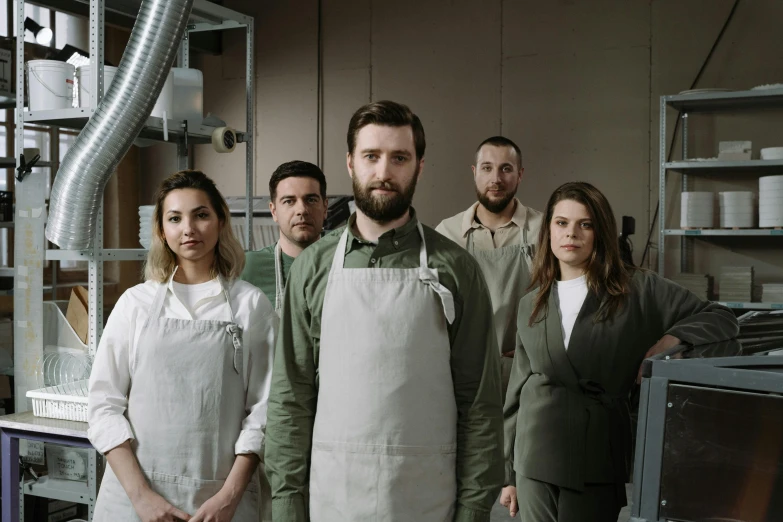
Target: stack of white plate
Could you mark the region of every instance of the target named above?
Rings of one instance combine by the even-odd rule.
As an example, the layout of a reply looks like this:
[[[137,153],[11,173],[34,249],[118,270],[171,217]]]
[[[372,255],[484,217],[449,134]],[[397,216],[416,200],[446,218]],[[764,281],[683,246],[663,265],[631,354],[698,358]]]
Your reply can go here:
[[[152,240],[152,222],[154,209],[154,205],[139,206],[139,241],[142,247],[149,250]]]
[[[682,228],[712,228],[714,221],[714,194],[711,192],[683,192],[681,195],[681,217],[680,224]]]
[[[695,294],[698,297],[703,300],[708,300],[711,298],[713,282],[713,278],[707,274],[700,274],[682,273],[672,277],[671,280]]]
[[[720,228],[750,228],[754,226],[755,216],[753,198],[753,192],[747,191],[733,191],[729,192],[719,192],[720,218]]]
[[[766,148],[762,148],[760,151],[760,156],[762,160],[776,160],[783,159],[783,147],[770,147]]]
[[[719,279],[719,295],[721,301],[746,302],[752,302],[752,293],[754,272],[753,267],[722,267]]]
[[[774,176],[765,176],[759,178],[759,227],[783,227],[783,175],[778,175]]]
[[[783,284],[762,284],[762,302],[775,303],[783,303]]]

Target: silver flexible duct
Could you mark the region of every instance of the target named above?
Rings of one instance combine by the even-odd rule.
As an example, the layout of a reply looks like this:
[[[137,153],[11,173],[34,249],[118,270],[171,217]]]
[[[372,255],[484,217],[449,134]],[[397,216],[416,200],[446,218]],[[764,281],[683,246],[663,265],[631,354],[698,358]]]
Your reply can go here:
[[[70,148],[55,178],[50,199],[50,210],[46,233],[48,239],[64,249],[86,249],[92,244],[105,185],[143,127],[153,108],[176,56],[190,15],[193,0],[143,0],[126,49],[114,79],[94,114]]]

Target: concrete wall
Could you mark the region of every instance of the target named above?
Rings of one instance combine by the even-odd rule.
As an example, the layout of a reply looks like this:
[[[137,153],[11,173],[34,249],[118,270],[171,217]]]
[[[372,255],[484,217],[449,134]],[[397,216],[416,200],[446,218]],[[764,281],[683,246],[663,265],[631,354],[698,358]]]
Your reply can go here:
[[[267,181],[274,167],[286,160],[303,159],[322,164],[332,195],[351,191],[345,167],[345,133],[351,112],[367,101],[388,98],[407,103],[423,119],[428,141],[425,170],[414,202],[424,222],[432,225],[465,208],[475,199],[470,166],[475,145],[487,136],[502,133],[522,146],[526,171],[518,196],[528,205],[542,209],[551,191],[566,180],[590,180],[608,195],[618,217],[628,214],[636,218],[635,254],[638,262],[658,198],[659,96],[689,89],[732,7],[734,0],[492,0],[400,0],[393,2],[366,0],[329,0],[319,3],[315,0],[226,0],[224,5],[255,16],[256,142],[256,194],[267,194]],[[777,38],[783,7],[779,0],[743,0],[697,87],[747,88],[783,80],[783,50]],[[226,32],[223,56],[198,58],[194,63],[205,72],[205,108],[240,128],[244,126],[244,36]],[[692,118],[690,156],[715,156],[719,139],[753,139],[755,147],[783,142],[779,118],[745,114],[726,117]],[[700,243],[692,268],[717,273],[719,264],[755,262],[769,278],[783,269],[769,242],[719,242]],[[215,176],[226,194],[244,195],[244,150],[225,156],[197,147],[194,164]],[[714,187],[753,185],[745,177],[730,176]],[[678,223],[679,207],[670,201],[666,218]],[[678,269],[676,250],[667,269]],[[319,55],[322,73],[319,91]],[[675,240],[666,249],[679,247]]]

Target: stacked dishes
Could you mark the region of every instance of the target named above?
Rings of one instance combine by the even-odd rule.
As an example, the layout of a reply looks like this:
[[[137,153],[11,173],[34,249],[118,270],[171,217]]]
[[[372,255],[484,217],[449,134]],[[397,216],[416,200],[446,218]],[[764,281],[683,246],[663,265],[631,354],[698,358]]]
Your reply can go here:
[[[759,178],[759,227],[783,227],[783,175],[765,176]]]
[[[57,352],[47,352],[37,360],[35,375],[39,388],[53,387],[51,391],[60,394],[80,396],[86,396],[88,381],[90,375],[92,362],[88,355],[84,354]]]
[[[142,247],[149,250],[152,240],[152,222],[154,207],[154,205],[139,206],[139,241]]]
[[[760,151],[760,155],[762,160],[776,160],[783,159],[783,147],[771,147],[767,148],[762,148]]]
[[[752,293],[754,272],[753,267],[722,267],[719,279],[719,293],[721,301],[744,302],[752,302]]]
[[[754,213],[753,192],[736,191],[738,192],[719,192],[720,218],[720,228],[750,228],[754,226],[755,217]]]
[[[711,192],[683,192],[681,195],[681,213],[680,226],[683,228],[712,228],[714,220],[713,216],[714,212],[714,194]]]
[[[762,284],[762,302],[771,303],[783,303],[783,284]]]
[[[695,294],[698,297],[703,300],[708,300],[711,298],[713,282],[712,277],[707,274],[698,274],[682,273],[670,279]]]

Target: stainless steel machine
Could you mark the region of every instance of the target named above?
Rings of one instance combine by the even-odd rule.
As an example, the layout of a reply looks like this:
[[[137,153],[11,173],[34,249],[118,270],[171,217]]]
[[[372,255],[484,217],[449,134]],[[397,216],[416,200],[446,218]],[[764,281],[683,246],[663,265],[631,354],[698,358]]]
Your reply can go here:
[[[783,356],[783,314],[779,313],[751,313],[741,319],[741,334],[737,340],[694,348],[680,346],[645,362],[640,399],[633,483],[631,522],[673,521],[694,522],[783,522]]]

